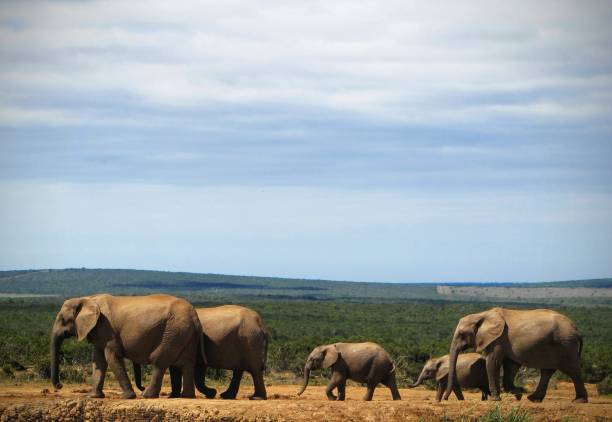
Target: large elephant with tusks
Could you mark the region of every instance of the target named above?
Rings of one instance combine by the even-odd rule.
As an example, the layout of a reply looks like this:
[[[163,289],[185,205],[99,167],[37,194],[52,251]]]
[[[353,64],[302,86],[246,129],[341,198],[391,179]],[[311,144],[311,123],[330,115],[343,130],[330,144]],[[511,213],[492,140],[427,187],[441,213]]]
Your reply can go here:
[[[529,400],[538,402],[544,400],[549,380],[555,371],[559,370],[569,376],[573,381],[576,393],[575,402],[585,403],[589,400],[581,375],[580,357],[583,345],[583,339],[574,323],[567,317],[557,312],[545,309],[527,310],[517,310],[501,308],[492,308],[491,310],[465,316],[458,323],[451,342],[448,382],[443,398],[447,400],[452,391],[452,387],[456,381],[458,356],[460,352],[475,345],[476,352],[484,354],[490,391],[492,400],[500,400],[500,366],[504,363],[504,370],[513,372],[507,377],[510,384],[516,369],[520,366],[540,369],[541,373],[539,384],[534,392],[528,396]],[[514,365],[507,366],[510,361]]]

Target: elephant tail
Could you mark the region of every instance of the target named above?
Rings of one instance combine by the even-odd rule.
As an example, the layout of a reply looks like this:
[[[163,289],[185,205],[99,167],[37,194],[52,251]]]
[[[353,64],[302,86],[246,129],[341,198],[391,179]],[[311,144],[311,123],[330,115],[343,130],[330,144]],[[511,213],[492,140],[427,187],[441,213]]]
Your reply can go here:
[[[579,357],[580,359],[582,355],[583,345],[583,338],[580,334],[578,338],[579,342]]]
[[[196,359],[199,364],[207,365],[207,360],[205,352],[204,340],[203,329],[201,323],[197,314],[194,309],[193,313],[192,318],[196,333],[196,335],[199,340],[198,348],[199,352]]]

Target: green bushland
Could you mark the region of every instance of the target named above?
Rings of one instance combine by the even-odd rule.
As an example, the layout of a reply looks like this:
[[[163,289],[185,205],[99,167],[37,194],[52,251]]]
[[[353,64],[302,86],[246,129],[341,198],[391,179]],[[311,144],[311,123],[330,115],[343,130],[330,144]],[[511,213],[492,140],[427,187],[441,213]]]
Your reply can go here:
[[[368,303],[292,300],[255,300],[238,302],[257,310],[262,316],[272,336],[268,357],[268,371],[274,373],[293,373],[295,377],[300,377],[306,356],[316,345],[344,341],[373,341],[379,343],[395,358],[399,385],[405,386],[414,380],[429,357],[448,353],[449,343],[458,319],[463,315],[488,309],[493,304],[479,303],[474,304],[418,301],[399,303]],[[49,339],[52,323],[62,303],[60,299],[21,298],[17,299],[0,299],[0,377],[7,379],[18,377],[22,380],[43,380],[49,377]],[[585,339],[583,354],[583,372],[586,382],[599,383],[612,376],[612,327],[608,322],[612,320],[612,307],[558,307],[558,311],[568,316],[577,324]],[[82,382],[90,376],[91,346],[87,343],[70,339],[65,341],[62,350],[62,380]],[[236,301],[220,300],[212,302],[194,301],[194,306],[213,306]],[[27,372],[21,371],[20,366],[29,367]],[[223,374],[218,372],[211,374],[218,377]]]

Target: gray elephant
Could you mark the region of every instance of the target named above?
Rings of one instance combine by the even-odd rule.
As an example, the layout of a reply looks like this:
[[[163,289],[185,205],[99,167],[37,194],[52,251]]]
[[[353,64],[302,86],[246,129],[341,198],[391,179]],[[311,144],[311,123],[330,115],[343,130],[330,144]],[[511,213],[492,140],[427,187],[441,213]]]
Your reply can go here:
[[[302,387],[297,395],[301,395],[305,390],[308,384],[311,370],[332,367],[332,377],[326,388],[326,394],[329,400],[344,400],[346,383],[347,379],[366,384],[368,389],[363,399],[367,401],[372,399],[377,384],[381,383],[387,386],[391,391],[393,400],[402,400],[396,384],[395,371],[395,366],[391,357],[380,345],[370,342],[363,343],[338,343],[318,346],[309,355],[304,368],[304,379]],[[338,391],[337,398],[332,392],[336,387]]]
[[[443,398],[448,399],[457,376],[456,370],[459,353],[472,346],[485,356],[487,373],[492,400],[500,400],[500,367],[503,363],[505,372],[510,375],[504,379],[505,388],[516,388],[510,385],[519,366],[541,369],[540,381],[535,391],[528,396],[529,400],[538,402],[544,399],[550,378],[557,369],[569,376],[573,381],[576,393],[575,402],[588,402],[588,396],[581,377],[580,359],[583,343],[582,337],[571,320],[555,311],[545,309],[529,310],[514,310],[502,308],[494,308],[484,312],[468,315],[460,319],[453,336],[450,348],[450,366],[447,386]]]
[[[216,390],[205,386],[205,371],[207,366],[217,369],[226,369],[234,371],[228,389],[220,396],[224,399],[235,399],[238,393],[242,376],[245,371],[250,373],[253,379],[255,392],[249,399],[266,399],[267,395],[263,375],[265,369],[269,336],[268,332],[260,315],[253,310],[245,307],[233,305],[227,305],[211,308],[197,308],[196,311],[201,322],[207,362],[206,366],[200,366],[196,367],[195,382],[197,389],[208,398],[215,398]],[[170,369],[172,388],[171,397],[179,397],[181,389],[181,369],[173,366]],[[136,384],[142,391],[140,365],[134,363],[134,369]]]
[[[485,401],[490,394],[488,383],[485,360],[480,354],[474,353],[467,353],[458,355],[456,371],[456,381],[452,388],[458,400],[464,400],[461,388],[470,389],[477,388],[481,390],[481,399]],[[437,381],[437,387],[436,400],[440,401],[443,393],[447,387],[449,367],[449,354],[444,356],[428,360],[425,364],[416,382],[410,387],[416,387],[422,384],[423,380],[434,379]]]
[[[104,397],[103,388],[106,370],[109,366],[121,386],[123,398],[131,399],[136,397],[125,369],[124,357],[134,362],[153,365],[152,382],[144,393],[145,398],[158,398],[165,369],[172,365],[182,368],[183,386],[182,397],[195,398],[194,379],[194,371],[196,363],[203,365],[205,361],[201,332],[202,328],[196,312],[192,305],[186,300],[167,295],[133,296],[113,296],[106,294],[90,296],[66,300],[57,315],[52,329],[51,340],[51,380],[56,389],[63,387],[59,381],[59,356],[62,343],[65,338],[76,336],[79,341],[86,339],[93,345],[93,387],[90,397],[100,398]]]

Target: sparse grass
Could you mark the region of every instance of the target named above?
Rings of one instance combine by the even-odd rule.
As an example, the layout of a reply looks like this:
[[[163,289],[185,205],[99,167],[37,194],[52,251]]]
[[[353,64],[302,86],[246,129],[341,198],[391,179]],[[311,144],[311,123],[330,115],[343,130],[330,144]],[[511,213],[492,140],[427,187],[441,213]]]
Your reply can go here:
[[[529,413],[524,409],[520,407],[513,407],[508,411],[504,412],[503,408],[499,404],[496,407],[483,415],[476,420],[482,422],[527,422],[531,420]]]

